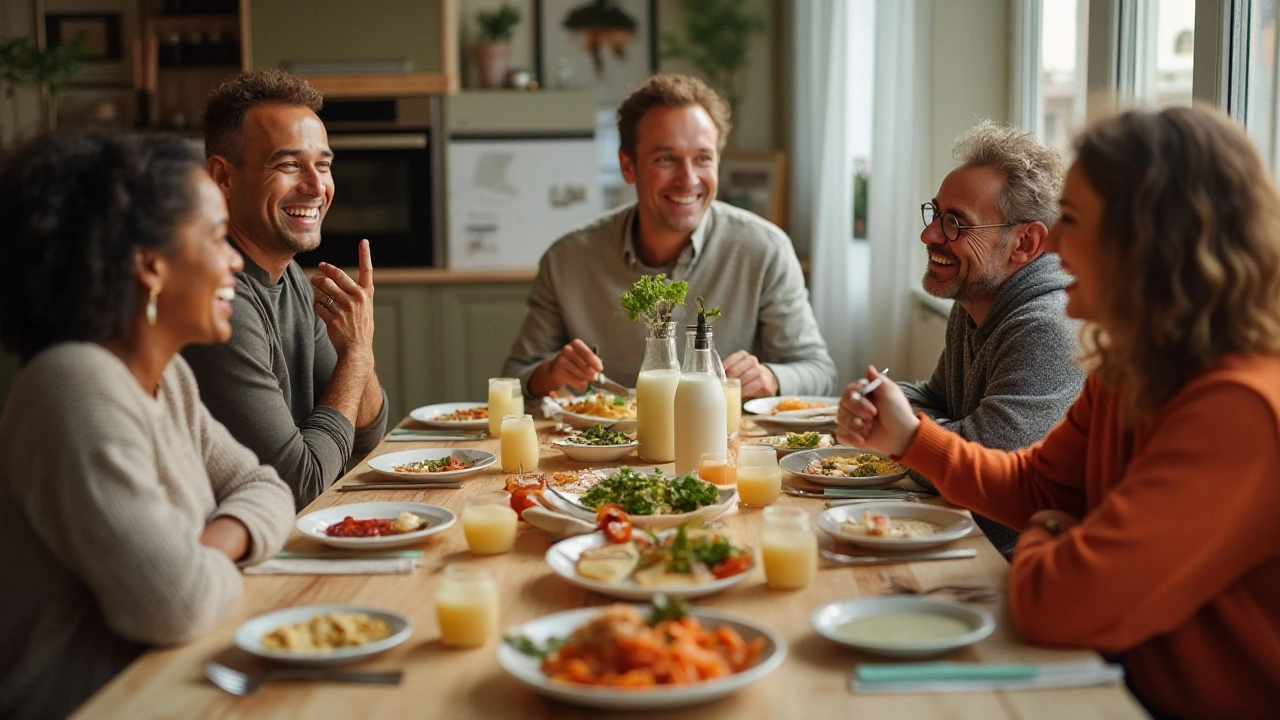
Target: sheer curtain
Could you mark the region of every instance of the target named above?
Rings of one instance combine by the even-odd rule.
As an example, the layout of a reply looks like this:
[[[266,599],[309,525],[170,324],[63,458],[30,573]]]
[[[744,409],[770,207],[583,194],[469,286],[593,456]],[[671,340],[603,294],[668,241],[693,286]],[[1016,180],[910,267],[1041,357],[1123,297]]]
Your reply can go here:
[[[930,0],[896,0],[876,3],[876,28],[874,110],[872,133],[874,151],[868,222],[870,253],[870,297],[875,298],[867,344],[873,351],[871,360],[879,367],[900,368],[899,373],[906,368],[912,289],[918,285],[923,269],[919,240],[921,224],[918,207],[925,197],[921,195],[921,172],[928,160],[930,105],[928,91],[930,52]]]
[[[864,247],[852,240],[852,159],[849,142],[850,24],[851,3],[844,0],[807,0],[793,4],[793,45],[795,53],[792,102],[795,109],[792,142],[793,165],[790,226],[794,237],[807,240],[810,251],[810,289],[816,319],[839,373],[840,387],[851,379],[862,362],[860,337],[867,329],[867,266]]]

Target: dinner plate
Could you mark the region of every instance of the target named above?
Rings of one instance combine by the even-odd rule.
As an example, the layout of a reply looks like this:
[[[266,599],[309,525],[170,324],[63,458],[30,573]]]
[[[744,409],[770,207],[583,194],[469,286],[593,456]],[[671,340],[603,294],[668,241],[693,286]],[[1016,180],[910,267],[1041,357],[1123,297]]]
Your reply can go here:
[[[460,410],[479,408],[487,408],[487,403],[477,402],[455,402],[435,404],[421,407],[412,410],[409,414],[412,419],[429,426],[459,430],[488,430],[490,420],[486,419],[457,421],[453,420],[440,420],[435,418]]]
[[[973,644],[989,636],[995,628],[995,621],[991,613],[982,608],[948,601],[910,596],[881,596],[858,598],[834,602],[818,608],[810,616],[811,627],[822,636],[839,644],[889,658],[910,659],[930,657]],[[921,614],[940,615],[958,620],[969,628],[968,632],[943,637],[914,639],[905,638],[853,639],[840,634],[837,629],[844,624],[861,618],[903,614]]]
[[[572,460],[585,463],[600,463],[617,461],[628,455],[638,446],[638,442],[632,441],[628,443],[613,445],[586,445],[574,443],[567,438],[554,439],[551,444]]]
[[[824,433],[820,435],[818,448],[790,448],[780,444],[786,440],[786,435],[776,435],[764,437],[752,438],[746,441],[750,444],[763,444],[774,448],[779,458],[798,452],[815,449],[819,449],[830,447],[834,444],[834,438],[829,434]]]
[[[366,502],[340,505],[315,511],[299,517],[295,524],[298,531],[304,535],[331,547],[347,549],[384,549],[415,544],[424,538],[452,526],[456,520],[455,514],[446,508],[429,504],[406,502]],[[348,516],[357,519],[385,519],[394,520],[403,512],[409,512],[427,521],[427,527],[414,532],[393,535],[372,537],[331,537],[325,534],[325,528],[341,522]]]
[[[764,638],[764,646],[754,665],[741,672],[725,677],[692,684],[629,689],[616,687],[589,686],[550,680],[541,669],[539,659],[522,653],[504,642],[498,648],[498,660],[501,667],[519,681],[544,695],[576,705],[613,710],[657,710],[688,706],[724,697],[773,672],[783,661],[787,653],[787,643],[778,633],[763,625],[741,617],[703,608],[695,608],[690,611],[708,630],[724,625],[736,630],[748,644],[759,638]],[[551,638],[566,638],[578,627],[608,607],[592,607],[554,613],[508,629],[507,635],[523,635],[540,644]],[[649,607],[636,607],[642,613],[648,613]]]
[[[576,396],[564,398],[559,397],[555,398],[555,403],[561,407],[562,421],[577,429],[586,429],[598,424],[602,425],[611,430],[623,432],[635,432],[637,422],[635,418],[614,418],[575,413],[566,409],[568,405],[581,401],[588,396]]]
[[[907,475],[908,471],[904,466],[900,472],[864,477],[840,477],[804,473],[804,468],[815,459],[837,456],[850,456],[858,454],[870,453],[883,458],[883,454],[851,446],[834,446],[832,447],[805,450],[792,453],[778,461],[781,468],[801,479],[814,484],[832,487],[859,488],[873,488],[891,485]]]
[[[496,456],[492,453],[484,450],[465,448],[437,448],[435,449],[416,449],[382,454],[368,460],[369,467],[379,474],[400,481],[412,481],[458,479],[488,467],[496,462]],[[395,466],[430,460],[438,460],[451,456],[457,458],[470,466],[459,470],[432,472],[401,472],[394,470]]]
[[[663,515],[629,515],[633,526],[658,530],[673,527],[695,520],[708,521],[726,512],[734,506],[738,497],[736,487],[717,487],[718,499],[716,503],[686,513]],[[576,503],[585,490],[570,490],[554,488],[549,483],[547,492],[543,493],[542,498],[554,509],[568,515],[593,522],[597,512]],[[646,467],[644,468],[631,468],[638,474],[648,475],[659,468]],[[616,472],[617,468],[595,472],[603,479]]]
[[[920,503],[885,501],[833,507],[818,514],[815,521],[820,529],[839,540],[862,547],[880,550],[916,550],[940,546],[968,535],[974,527],[973,521],[964,513],[951,509]],[[933,535],[915,538],[876,537],[845,532],[841,527],[845,521],[855,522],[862,519],[864,511],[888,516],[892,519],[916,519],[936,524],[941,529]]]
[[[835,419],[810,418],[771,414],[772,409],[783,399],[797,399],[812,403],[817,402],[832,404],[831,410],[833,415],[841,398],[829,396],[802,396],[790,396],[757,398],[744,402],[743,409],[752,415],[751,420],[758,426],[772,432],[795,431],[805,431],[829,428],[835,428]]]
[[[319,666],[338,666],[360,661],[403,643],[412,633],[412,625],[405,616],[386,610],[362,606],[337,604],[287,608],[255,617],[237,627],[234,638],[235,646],[246,652],[270,660],[296,665]],[[266,648],[262,646],[262,637],[279,627],[309,621],[316,615],[335,613],[363,613],[374,619],[379,619],[387,623],[392,632],[389,637],[359,646],[336,648],[322,653],[298,653]]]
[[[578,575],[576,565],[579,557],[584,551],[609,544],[602,533],[597,532],[568,538],[552,545],[546,553],[546,562],[555,573],[574,585],[606,595],[626,600],[650,601],[658,593],[674,597],[696,598],[716,593],[741,582],[751,575],[754,568],[754,557],[750,569],[728,577],[698,584],[640,585],[629,579],[621,583],[610,583]]]

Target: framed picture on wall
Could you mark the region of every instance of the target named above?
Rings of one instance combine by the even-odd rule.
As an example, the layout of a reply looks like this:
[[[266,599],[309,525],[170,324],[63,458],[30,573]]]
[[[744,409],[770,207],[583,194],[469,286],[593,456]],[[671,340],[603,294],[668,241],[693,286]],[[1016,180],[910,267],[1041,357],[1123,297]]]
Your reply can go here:
[[[70,85],[131,87],[132,73],[131,42],[138,33],[138,19],[140,4],[135,0],[41,0],[37,6],[43,17],[45,47],[51,47],[80,40],[85,53],[78,73],[69,81]]]
[[[718,199],[750,211],[785,229],[786,223],[786,153],[781,150],[747,151],[735,151],[729,150],[722,155],[719,166]]]
[[[657,70],[657,0],[534,0],[535,50],[540,83],[547,88],[596,88],[601,106],[616,107],[638,85]]]

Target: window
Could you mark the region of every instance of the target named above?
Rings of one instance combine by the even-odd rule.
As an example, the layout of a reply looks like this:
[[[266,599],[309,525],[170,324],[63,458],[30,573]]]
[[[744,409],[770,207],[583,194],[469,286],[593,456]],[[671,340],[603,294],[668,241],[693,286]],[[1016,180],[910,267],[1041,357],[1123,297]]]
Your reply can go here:
[[[1084,127],[1085,117],[1087,62],[1088,0],[1043,0],[1041,27],[1041,68],[1039,84],[1042,112],[1040,124],[1042,138],[1046,145],[1057,148],[1066,155],[1075,134]]]
[[[1247,131],[1275,176],[1280,169],[1280,140],[1277,136],[1280,131],[1277,121],[1279,93],[1277,89],[1278,69],[1276,18],[1277,0],[1251,0],[1242,10],[1240,39],[1245,67],[1237,80],[1241,95],[1238,107]]]

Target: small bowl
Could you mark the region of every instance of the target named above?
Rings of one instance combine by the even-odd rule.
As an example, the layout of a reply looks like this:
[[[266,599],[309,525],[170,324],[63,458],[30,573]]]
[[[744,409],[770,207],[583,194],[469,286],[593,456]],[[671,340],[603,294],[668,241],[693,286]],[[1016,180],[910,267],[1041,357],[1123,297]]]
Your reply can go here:
[[[553,440],[551,444],[572,460],[584,463],[603,463],[617,461],[628,455],[638,446],[638,442],[634,441],[628,443],[615,445],[585,445],[573,443],[566,438]]]
[[[872,654],[898,659],[913,659],[930,657],[973,644],[989,636],[995,628],[995,621],[991,613],[982,608],[937,599],[906,596],[879,596],[837,601],[818,608],[810,616],[811,625],[817,633],[834,642]],[[872,639],[857,640],[838,634],[837,629],[846,623],[863,618],[901,614],[938,615],[957,620],[968,628],[967,632],[941,637],[925,639]]]

